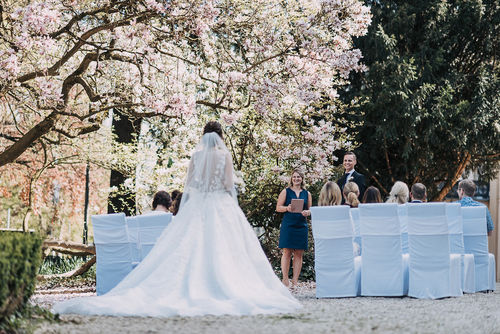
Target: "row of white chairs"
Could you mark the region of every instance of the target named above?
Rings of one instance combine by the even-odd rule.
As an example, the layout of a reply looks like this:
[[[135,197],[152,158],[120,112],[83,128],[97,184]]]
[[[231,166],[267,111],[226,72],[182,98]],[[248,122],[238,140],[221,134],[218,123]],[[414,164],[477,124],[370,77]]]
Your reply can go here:
[[[361,204],[358,209],[351,209],[347,206],[311,207],[313,237],[315,241],[316,294],[318,298],[331,297],[368,296],[410,296],[418,298],[440,298],[454,296],[460,296],[465,292],[472,292],[495,290],[495,257],[488,253],[488,243],[486,229],[486,210],[485,206],[475,207],[461,207],[459,203],[411,203],[404,205],[389,203]],[[357,242],[361,247],[361,256],[353,255],[353,242]]]
[[[106,293],[114,287],[134,268],[144,259],[153,247],[156,241],[163,231],[172,220],[172,213],[160,213],[148,214],[137,216],[126,217],[124,213],[114,213],[114,214],[92,215],[92,222],[94,237],[94,242],[96,249],[96,292],[98,296]]]

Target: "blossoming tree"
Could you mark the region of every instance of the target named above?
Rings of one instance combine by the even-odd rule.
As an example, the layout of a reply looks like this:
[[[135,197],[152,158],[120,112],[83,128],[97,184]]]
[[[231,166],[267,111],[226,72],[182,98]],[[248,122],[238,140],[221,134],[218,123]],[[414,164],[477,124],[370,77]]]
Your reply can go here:
[[[369,9],[356,0],[258,0],[252,1],[228,0],[118,1],[98,0],[76,1],[64,0],[28,1],[0,0],[0,95],[2,119],[0,130],[0,167],[18,161],[29,147],[61,145],[81,136],[88,136],[99,129],[111,110],[118,108],[131,117],[149,119],[150,127],[165,140],[164,149],[144,147],[138,154],[160,155],[160,160],[135,157],[142,163],[152,162],[156,167],[157,183],[173,180],[180,184],[185,162],[199,132],[192,130],[208,119],[221,119],[226,126],[226,138],[237,168],[243,172],[248,185],[255,185],[287,174],[289,168],[303,165],[312,181],[323,180],[331,174],[332,151],[349,142],[345,130],[333,127],[336,108],[323,108],[323,100],[337,101],[337,87],[344,85],[350,72],[362,70],[361,53],[352,47],[352,37],[365,34],[370,21]],[[85,157],[96,161],[111,160],[110,147],[99,150],[87,147],[96,154]]]

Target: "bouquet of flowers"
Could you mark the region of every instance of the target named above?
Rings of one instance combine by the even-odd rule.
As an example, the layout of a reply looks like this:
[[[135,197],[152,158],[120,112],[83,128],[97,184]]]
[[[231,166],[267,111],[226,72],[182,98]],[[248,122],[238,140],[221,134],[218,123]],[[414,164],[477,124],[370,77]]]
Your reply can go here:
[[[241,171],[235,171],[234,174],[234,180],[233,180],[235,188],[237,194],[244,193],[245,191],[245,183],[243,177],[243,175]]]

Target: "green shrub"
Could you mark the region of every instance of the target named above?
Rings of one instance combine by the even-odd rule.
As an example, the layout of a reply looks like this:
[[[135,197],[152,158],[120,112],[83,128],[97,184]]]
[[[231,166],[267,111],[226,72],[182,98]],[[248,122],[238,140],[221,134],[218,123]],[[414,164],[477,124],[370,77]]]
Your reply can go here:
[[[41,247],[42,239],[36,234],[32,233],[10,232],[0,231],[0,324],[6,320],[10,315],[22,310],[26,305],[35,288],[36,278],[41,262]]]

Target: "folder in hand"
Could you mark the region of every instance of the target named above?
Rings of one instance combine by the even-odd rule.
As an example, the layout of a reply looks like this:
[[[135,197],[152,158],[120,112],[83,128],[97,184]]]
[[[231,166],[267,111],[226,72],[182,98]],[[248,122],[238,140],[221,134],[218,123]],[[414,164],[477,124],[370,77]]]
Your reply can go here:
[[[292,199],[291,202],[291,212],[296,213],[300,213],[303,211],[304,201],[303,199]]]

